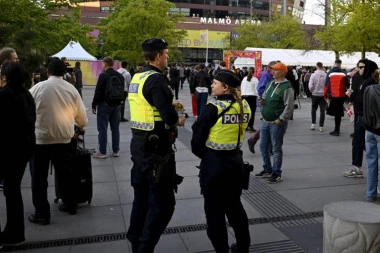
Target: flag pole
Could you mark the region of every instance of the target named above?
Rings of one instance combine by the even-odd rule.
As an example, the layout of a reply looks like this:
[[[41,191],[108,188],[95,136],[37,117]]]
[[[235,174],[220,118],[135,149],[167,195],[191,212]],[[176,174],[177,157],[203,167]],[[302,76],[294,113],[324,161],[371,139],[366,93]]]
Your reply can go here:
[[[206,59],[205,66],[208,66],[208,38],[209,34],[208,33],[208,29],[206,30],[207,32],[206,47]]]

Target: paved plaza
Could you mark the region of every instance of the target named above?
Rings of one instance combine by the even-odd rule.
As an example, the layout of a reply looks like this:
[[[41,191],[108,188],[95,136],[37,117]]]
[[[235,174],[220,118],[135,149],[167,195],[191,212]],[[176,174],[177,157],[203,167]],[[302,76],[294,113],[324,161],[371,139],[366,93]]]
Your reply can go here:
[[[284,142],[283,177],[284,181],[278,184],[270,185],[263,179],[256,179],[251,175],[249,190],[243,192],[242,200],[249,218],[252,243],[250,252],[272,252],[276,253],[287,252],[322,252],[323,240],[323,208],[325,204],[337,201],[350,200],[365,201],[366,181],[366,170],[362,179],[342,177],[342,171],[349,169],[351,162],[351,146],[353,125],[346,115],[342,121],[341,136],[337,137],[328,135],[334,129],[334,119],[326,115],[325,132],[311,131],[310,99],[300,99],[301,108],[294,111],[294,120],[289,122]],[[58,253],[68,252],[75,253],[89,252],[94,253],[130,253],[131,249],[126,237],[133,198],[133,189],[130,184],[130,171],[132,164],[130,157],[130,143],[131,137],[130,122],[120,123],[121,141],[120,158],[92,159],[94,193],[91,205],[81,204],[76,215],[71,215],[58,211],[58,204],[54,204],[55,192],[53,175],[49,176],[49,198],[51,205],[51,224],[47,226],[32,224],[26,218],[34,209],[32,204],[30,172],[27,168],[22,184],[25,213],[26,243],[15,251],[41,253],[51,252]],[[191,153],[190,141],[192,133],[191,126],[194,121],[192,115],[189,88],[187,84],[178,94],[190,116],[187,120],[186,126],[179,129],[179,137],[176,143],[177,173],[185,177],[176,195],[176,206],[174,214],[164,234],[156,247],[156,253],[214,252],[206,233],[206,222],[203,207],[203,199],[200,193],[197,164],[201,161]],[[85,137],[86,148],[97,149],[96,116],[87,110],[89,121]],[[255,154],[250,153],[245,139],[243,147],[245,161],[254,164],[256,173],[262,170],[262,161],[258,144]],[[83,92],[86,107],[90,109],[95,87],[86,86]],[[5,223],[5,205],[4,198],[1,193],[0,202],[0,219],[3,227]],[[260,112],[256,112],[255,129],[259,128]],[[231,228],[229,238],[230,243],[236,242]],[[108,146],[109,155],[111,145],[109,137]],[[247,133],[246,139],[252,134]]]

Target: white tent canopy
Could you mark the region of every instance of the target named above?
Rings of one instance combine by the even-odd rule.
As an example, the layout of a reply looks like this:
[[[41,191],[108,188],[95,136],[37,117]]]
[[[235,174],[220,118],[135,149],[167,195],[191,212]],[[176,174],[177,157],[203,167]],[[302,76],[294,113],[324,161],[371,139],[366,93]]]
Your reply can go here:
[[[324,66],[333,66],[335,59],[335,54],[333,51],[319,50],[312,50],[304,51],[306,50],[286,49],[281,49],[259,48],[248,47],[244,50],[251,51],[262,51],[262,64],[267,65],[270,61],[274,61],[279,60],[287,65],[296,66],[314,66],[318,62],[322,62]],[[341,55],[340,58],[342,61],[342,68],[350,69],[355,67],[357,63],[361,58],[361,52],[357,52],[349,55]],[[254,59],[246,58],[242,58],[238,57],[234,63],[235,67],[240,68],[246,66],[254,66]],[[371,52],[366,53],[366,58],[376,62],[376,63],[380,63],[380,59],[377,53]]]
[[[51,57],[59,57],[57,58],[66,57],[68,61],[69,60],[84,61],[95,61],[98,59],[97,58],[88,53],[81,45],[79,42],[71,41],[61,50],[61,51]]]

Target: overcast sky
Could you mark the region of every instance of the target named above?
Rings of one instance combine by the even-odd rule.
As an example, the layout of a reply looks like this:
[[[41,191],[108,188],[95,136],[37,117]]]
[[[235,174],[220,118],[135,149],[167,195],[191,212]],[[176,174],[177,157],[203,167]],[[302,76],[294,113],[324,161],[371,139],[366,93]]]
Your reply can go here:
[[[316,13],[318,13],[322,14],[324,10],[323,11],[323,7],[321,7],[321,1],[319,0],[306,0],[304,15],[303,20],[306,24],[324,24],[324,19],[318,15],[314,14]]]

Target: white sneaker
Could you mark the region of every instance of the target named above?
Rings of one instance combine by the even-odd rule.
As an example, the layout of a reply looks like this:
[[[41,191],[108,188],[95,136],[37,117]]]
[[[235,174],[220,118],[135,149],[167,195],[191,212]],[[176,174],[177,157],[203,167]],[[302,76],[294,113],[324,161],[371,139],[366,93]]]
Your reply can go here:
[[[315,130],[315,124],[311,124],[311,128],[309,129],[314,130]]]
[[[106,159],[107,157],[108,156],[99,152],[93,155],[94,158]]]
[[[323,127],[319,127],[319,131],[322,132],[324,131]]]
[[[119,157],[120,156],[119,152],[113,152],[112,156],[115,157]]]

